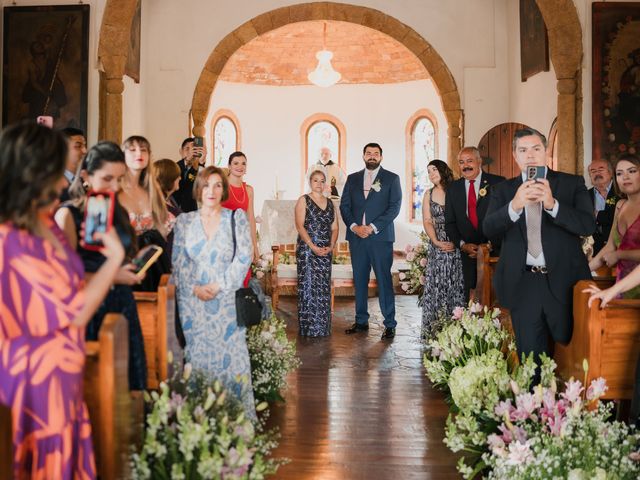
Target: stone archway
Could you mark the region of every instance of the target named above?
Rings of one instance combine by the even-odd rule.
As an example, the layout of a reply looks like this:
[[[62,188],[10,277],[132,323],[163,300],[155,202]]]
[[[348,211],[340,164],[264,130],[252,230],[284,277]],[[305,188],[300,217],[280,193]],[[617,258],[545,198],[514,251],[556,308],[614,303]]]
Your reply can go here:
[[[462,143],[463,119],[459,93],[453,76],[444,61],[431,45],[412,28],[392,17],[372,8],[327,2],[319,2],[287,6],[260,15],[248,21],[223,38],[210,54],[197,82],[192,102],[193,134],[202,137],[205,132],[205,123],[211,95],[220,74],[228,60],[235,51],[258,36],[270,31],[291,23],[316,20],[330,20],[348,22],[371,28],[386,34],[398,41],[411,51],[426,68],[441,99],[443,110],[447,120],[448,149],[447,156],[450,163],[455,159]]]
[[[558,144],[557,149],[558,169],[565,172],[583,174],[583,131],[581,119],[582,113],[582,102],[581,67],[583,54],[582,31],[576,8],[572,0],[536,0],[548,30],[550,57],[556,74],[558,95],[557,100],[557,126]]]

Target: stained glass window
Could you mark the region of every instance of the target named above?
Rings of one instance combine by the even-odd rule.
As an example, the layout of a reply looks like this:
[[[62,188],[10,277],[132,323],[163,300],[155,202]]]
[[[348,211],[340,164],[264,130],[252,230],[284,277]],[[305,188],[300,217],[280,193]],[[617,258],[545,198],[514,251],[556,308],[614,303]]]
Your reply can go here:
[[[338,129],[332,122],[322,120],[312,124],[307,133],[307,166],[314,164],[320,160],[321,149],[327,147],[331,153],[331,158],[335,163],[339,163],[339,148],[340,142]]]
[[[213,161],[215,166],[227,166],[228,159],[231,154],[232,153],[237,150],[237,129],[235,124],[229,117],[223,116],[218,119],[214,128],[214,157]]]
[[[436,157],[436,141],[434,125],[431,120],[425,117],[421,117],[415,121],[412,132],[412,151],[413,155],[412,190],[412,220],[418,220],[422,218],[422,204],[425,191],[433,186],[432,185],[427,174],[427,164]]]

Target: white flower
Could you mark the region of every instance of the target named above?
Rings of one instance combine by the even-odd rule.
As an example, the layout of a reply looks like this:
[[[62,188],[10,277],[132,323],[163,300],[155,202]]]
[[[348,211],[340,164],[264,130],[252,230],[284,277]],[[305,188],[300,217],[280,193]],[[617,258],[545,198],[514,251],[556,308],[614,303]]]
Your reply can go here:
[[[515,441],[517,442],[512,442],[509,446],[509,452],[507,460],[507,465],[523,465],[531,462],[534,458],[533,454],[530,449],[530,446],[528,442],[522,443],[519,441]]]
[[[381,184],[379,179],[375,179],[377,180],[371,185],[371,189],[375,191],[375,192],[379,192],[381,189]]]
[[[587,390],[586,395],[587,400],[591,401],[599,398],[605,393],[608,388],[606,384],[606,380],[601,377],[593,380]]]

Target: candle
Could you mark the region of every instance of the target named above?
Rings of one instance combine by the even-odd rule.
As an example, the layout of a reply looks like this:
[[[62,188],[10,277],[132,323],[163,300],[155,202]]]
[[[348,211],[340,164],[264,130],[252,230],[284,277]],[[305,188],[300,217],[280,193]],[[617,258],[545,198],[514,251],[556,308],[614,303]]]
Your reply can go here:
[[[277,199],[279,199],[279,193],[278,176],[276,172],[275,185],[276,200]]]

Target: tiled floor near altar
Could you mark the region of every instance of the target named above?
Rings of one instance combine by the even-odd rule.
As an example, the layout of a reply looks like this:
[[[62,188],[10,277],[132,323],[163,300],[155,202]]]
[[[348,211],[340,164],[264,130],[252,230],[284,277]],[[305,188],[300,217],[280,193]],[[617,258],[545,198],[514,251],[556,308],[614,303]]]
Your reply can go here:
[[[421,347],[419,337],[420,313],[415,296],[396,296],[398,326],[396,339],[381,342],[382,320],[376,297],[369,300],[369,308],[372,315],[369,332],[347,336],[343,332],[353,320],[353,297],[337,298],[332,337],[311,339],[297,337],[296,299],[292,297],[281,297],[279,314],[286,318],[290,335],[298,338],[298,351],[303,364],[290,378],[285,404],[273,408],[269,424],[280,427],[281,439],[276,455],[290,458],[291,463],[281,468],[274,478],[297,480],[396,480],[429,479],[440,480],[460,478],[455,469],[457,458],[442,442],[447,409],[441,394],[431,388],[421,365]]]

